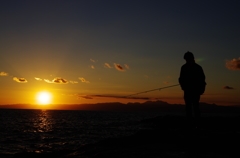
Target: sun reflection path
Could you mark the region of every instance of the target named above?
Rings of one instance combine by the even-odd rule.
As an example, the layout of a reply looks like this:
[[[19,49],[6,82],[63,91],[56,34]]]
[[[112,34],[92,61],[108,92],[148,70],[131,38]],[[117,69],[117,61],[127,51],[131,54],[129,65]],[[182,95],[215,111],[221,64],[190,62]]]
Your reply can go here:
[[[47,132],[52,131],[52,125],[51,120],[49,115],[49,111],[45,110],[41,110],[40,112],[39,110],[39,115],[37,115],[37,116],[36,120],[37,119],[34,125],[36,130],[36,132],[42,132],[46,133]]]
[[[51,151],[52,147],[48,140],[52,138],[53,124],[51,112],[48,110],[36,110],[33,115],[35,115],[32,119],[33,125],[31,129],[34,129],[26,133],[33,135],[29,138],[34,142],[34,145],[31,141],[29,145],[28,143],[28,151],[39,153],[49,151]]]

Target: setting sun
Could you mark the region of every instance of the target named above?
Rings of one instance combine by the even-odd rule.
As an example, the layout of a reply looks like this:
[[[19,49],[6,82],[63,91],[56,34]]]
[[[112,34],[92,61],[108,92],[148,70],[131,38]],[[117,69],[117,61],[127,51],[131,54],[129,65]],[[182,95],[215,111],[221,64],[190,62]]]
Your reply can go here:
[[[38,104],[43,105],[50,104],[51,103],[52,95],[52,94],[46,91],[42,91],[38,93],[36,97],[37,101]]]

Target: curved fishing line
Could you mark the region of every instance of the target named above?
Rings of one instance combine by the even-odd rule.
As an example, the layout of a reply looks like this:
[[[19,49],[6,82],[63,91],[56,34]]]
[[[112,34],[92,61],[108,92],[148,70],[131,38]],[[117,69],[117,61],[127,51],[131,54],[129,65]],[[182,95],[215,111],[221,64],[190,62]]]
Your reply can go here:
[[[131,96],[140,94],[149,92],[159,90],[168,88],[178,86],[181,84],[175,84],[177,85],[166,86],[168,87],[163,87],[155,89],[150,90],[137,93],[125,96],[126,97],[130,97]]]

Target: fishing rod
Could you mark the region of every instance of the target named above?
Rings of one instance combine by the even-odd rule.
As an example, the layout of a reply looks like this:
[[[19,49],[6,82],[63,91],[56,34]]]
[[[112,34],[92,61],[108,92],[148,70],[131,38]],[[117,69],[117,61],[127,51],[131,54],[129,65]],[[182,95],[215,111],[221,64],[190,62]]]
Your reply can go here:
[[[126,96],[127,97],[140,94],[149,92],[159,90],[168,88],[178,86],[181,84],[175,84],[177,85],[166,86],[168,87],[163,87],[155,89],[150,90],[137,93]]]

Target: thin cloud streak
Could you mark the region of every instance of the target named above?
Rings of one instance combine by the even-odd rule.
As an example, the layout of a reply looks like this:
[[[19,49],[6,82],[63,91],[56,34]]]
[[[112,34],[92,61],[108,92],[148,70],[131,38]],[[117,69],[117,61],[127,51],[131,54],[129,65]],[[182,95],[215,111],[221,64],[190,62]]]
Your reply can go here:
[[[36,80],[38,81],[42,81],[43,79],[35,77]]]
[[[114,68],[110,66],[110,64],[106,63],[104,64],[106,68]]]
[[[8,76],[8,73],[4,72],[0,72],[0,76]]]
[[[79,82],[77,81],[69,81],[69,83],[75,84]]]
[[[129,65],[125,64],[124,63],[125,68],[130,69]]]
[[[53,83],[53,82],[47,79],[44,79],[45,82],[49,83]]]
[[[97,62],[95,60],[91,59],[89,60],[92,62]]]
[[[235,88],[228,86],[224,86],[223,89],[231,90]]]
[[[87,83],[91,83],[85,79],[81,77],[79,77],[79,80],[82,82]]]
[[[137,99],[143,100],[147,100],[154,99],[156,98],[141,97],[132,97],[120,96],[106,95],[77,95],[79,94],[75,95],[79,98],[88,99],[100,98],[104,98],[108,99],[106,98],[111,99],[135,99],[139,100]]]

